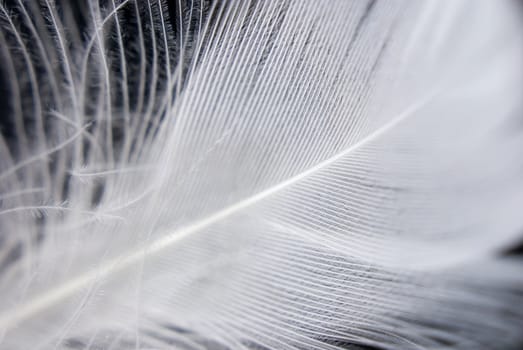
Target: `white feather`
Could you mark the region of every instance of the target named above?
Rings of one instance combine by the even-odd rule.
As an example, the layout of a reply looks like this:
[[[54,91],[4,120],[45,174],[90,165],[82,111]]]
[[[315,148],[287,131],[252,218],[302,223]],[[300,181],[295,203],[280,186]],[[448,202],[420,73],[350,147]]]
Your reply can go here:
[[[523,341],[523,263],[498,253],[520,241],[523,227],[522,127],[523,22],[511,1],[279,1],[179,2],[173,12],[163,0],[78,2],[83,21],[68,2],[18,0],[1,5],[1,56],[10,91],[8,109],[15,136],[0,137],[0,231],[0,315],[3,349],[54,348],[95,349],[147,348],[216,349],[330,349],[368,345],[386,349],[506,349]]]

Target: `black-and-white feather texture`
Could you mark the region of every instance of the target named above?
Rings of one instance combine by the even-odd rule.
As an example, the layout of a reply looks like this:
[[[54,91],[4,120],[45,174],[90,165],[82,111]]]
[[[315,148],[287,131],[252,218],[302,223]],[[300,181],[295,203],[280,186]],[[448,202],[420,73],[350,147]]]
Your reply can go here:
[[[521,241],[523,229],[523,19],[515,1],[329,1],[287,0],[250,1],[84,0],[3,0],[0,4],[0,31],[2,135],[0,139],[0,348],[5,349],[419,349],[516,349],[523,340],[523,261],[500,253]]]

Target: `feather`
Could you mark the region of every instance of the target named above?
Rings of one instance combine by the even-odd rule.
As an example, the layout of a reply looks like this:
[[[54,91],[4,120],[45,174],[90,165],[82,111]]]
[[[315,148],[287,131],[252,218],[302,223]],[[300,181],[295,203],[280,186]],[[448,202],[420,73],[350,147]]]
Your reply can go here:
[[[5,99],[0,144],[0,313],[1,347],[7,349],[339,349],[510,349],[523,342],[523,262],[501,253],[521,241],[523,224],[522,127],[523,21],[513,1],[292,1],[222,1],[106,0],[100,1],[12,0],[0,2],[0,78]]]

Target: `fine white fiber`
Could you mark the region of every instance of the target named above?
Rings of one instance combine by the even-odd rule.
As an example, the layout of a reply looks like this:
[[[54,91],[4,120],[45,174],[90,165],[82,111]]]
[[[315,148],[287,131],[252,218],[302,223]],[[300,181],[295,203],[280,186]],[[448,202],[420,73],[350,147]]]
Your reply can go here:
[[[258,349],[401,349],[518,350],[523,344],[523,257],[505,252],[523,241],[523,5],[517,1],[503,0],[75,0],[0,0],[0,349]]]

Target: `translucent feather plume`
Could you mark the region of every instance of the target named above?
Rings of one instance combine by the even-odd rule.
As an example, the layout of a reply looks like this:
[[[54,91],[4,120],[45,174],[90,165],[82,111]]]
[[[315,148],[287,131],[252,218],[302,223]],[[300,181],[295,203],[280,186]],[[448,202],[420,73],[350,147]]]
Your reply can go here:
[[[277,0],[261,1],[67,0],[0,1],[1,110],[0,165],[0,349],[516,349],[523,341],[523,261],[501,253],[522,240],[523,209],[523,13],[515,1],[340,1]]]

